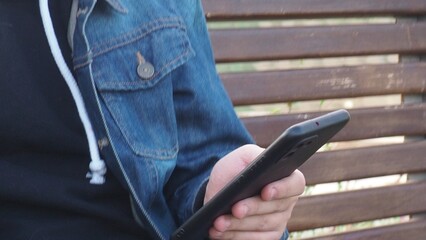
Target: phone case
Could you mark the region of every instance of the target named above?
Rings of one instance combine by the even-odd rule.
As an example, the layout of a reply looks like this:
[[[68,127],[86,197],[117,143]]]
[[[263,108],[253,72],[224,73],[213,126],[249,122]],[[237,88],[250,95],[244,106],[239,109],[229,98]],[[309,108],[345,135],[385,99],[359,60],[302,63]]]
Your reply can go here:
[[[196,240],[205,239],[208,235],[208,230],[212,225],[213,221],[219,216],[230,212],[232,205],[239,201],[259,194],[263,187],[268,184],[288,176],[299,167],[346,125],[350,118],[349,113],[345,110],[338,110],[307,121],[302,122],[292,126],[285,131],[244,170],[219,192],[180,227],[174,232],[171,238],[173,240]]]

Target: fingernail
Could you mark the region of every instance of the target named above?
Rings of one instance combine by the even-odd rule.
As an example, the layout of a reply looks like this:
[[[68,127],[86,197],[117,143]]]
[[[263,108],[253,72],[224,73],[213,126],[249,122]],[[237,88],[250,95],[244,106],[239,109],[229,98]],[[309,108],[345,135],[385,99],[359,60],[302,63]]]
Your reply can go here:
[[[221,237],[223,234],[223,232],[215,231],[212,237],[215,239]]]
[[[226,219],[224,223],[225,229],[226,232],[227,228],[228,230],[231,225],[231,222],[228,218],[227,221]]]
[[[243,205],[242,208],[242,217],[244,217],[248,214],[249,208],[245,205]]]
[[[277,195],[277,190],[274,188],[272,188],[270,192],[269,200],[270,199],[271,200],[275,199],[275,198]]]

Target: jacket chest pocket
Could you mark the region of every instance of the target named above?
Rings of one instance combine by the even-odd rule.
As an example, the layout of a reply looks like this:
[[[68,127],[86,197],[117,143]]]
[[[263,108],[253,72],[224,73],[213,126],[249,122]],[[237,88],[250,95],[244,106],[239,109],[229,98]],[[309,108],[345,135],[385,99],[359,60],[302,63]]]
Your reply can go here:
[[[93,58],[92,67],[93,77],[97,88],[109,112],[124,138],[135,154],[156,159],[168,159],[177,155],[178,147],[176,121],[174,109],[172,76],[173,70],[179,67],[189,60],[194,54],[189,42],[185,29],[179,20],[161,20],[144,25],[140,28],[117,38],[93,46]]]

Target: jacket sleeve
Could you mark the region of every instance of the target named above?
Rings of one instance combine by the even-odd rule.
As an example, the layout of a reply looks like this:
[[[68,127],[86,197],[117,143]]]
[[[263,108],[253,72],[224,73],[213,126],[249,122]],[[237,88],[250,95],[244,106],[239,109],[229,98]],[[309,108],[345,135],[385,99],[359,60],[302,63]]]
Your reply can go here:
[[[217,161],[231,151],[245,144],[252,143],[253,141],[236,115],[232,106],[216,74],[211,71],[211,75],[207,74],[201,78],[194,80],[197,83],[191,83],[192,79],[186,79],[175,84],[175,108],[177,123],[179,151],[177,158],[176,166],[166,186],[169,201],[178,223],[182,223],[187,218],[192,215],[197,207],[201,206],[200,201],[202,202],[204,190],[212,168]]]
[[[214,60],[203,11],[199,0],[197,5],[192,8],[182,9],[188,34],[195,56],[172,73],[174,106],[176,116],[179,150],[176,166],[166,186],[165,193],[170,207],[175,214],[178,225],[194,213],[195,208],[199,207],[203,197],[201,197],[213,166],[224,155],[244,144],[253,143],[252,139],[237,116],[216,71]]]
[[[210,173],[215,163],[221,158],[233,150],[245,144],[253,143],[253,140],[236,114],[232,104],[216,71],[215,64],[204,16],[200,1],[198,1],[198,5],[184,13],[186,17],[187,32],[196,56],[173,73],[173,84],[174,104],[178,133],[179,151],[176,166],[166,186],[165,190],[169,205],[174,215],[176,222],[180,225],[198,209],[202,206],[206,187]],[[287,239],[288,235],[287,230],[282,239]],[[187,16],[193,14],[193,19]]]

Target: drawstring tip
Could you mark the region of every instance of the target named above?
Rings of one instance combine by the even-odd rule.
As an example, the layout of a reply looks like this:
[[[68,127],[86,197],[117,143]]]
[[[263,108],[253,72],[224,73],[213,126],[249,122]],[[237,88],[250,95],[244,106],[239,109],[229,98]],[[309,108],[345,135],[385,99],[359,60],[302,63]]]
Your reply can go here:
[[[96,185],[101,185],[105,183],[105,177],[102,175],[96,174],[92,174],[91,178],[90,183]]]
[[[99,160],[95,161],[91,161],[89,165],[90,173],[89,171],[86,175],[87,178],[91,178],[90,183],[93,184],[100,185],[105,183],[105,179],[106,167],[105,162],[102,160]]]

